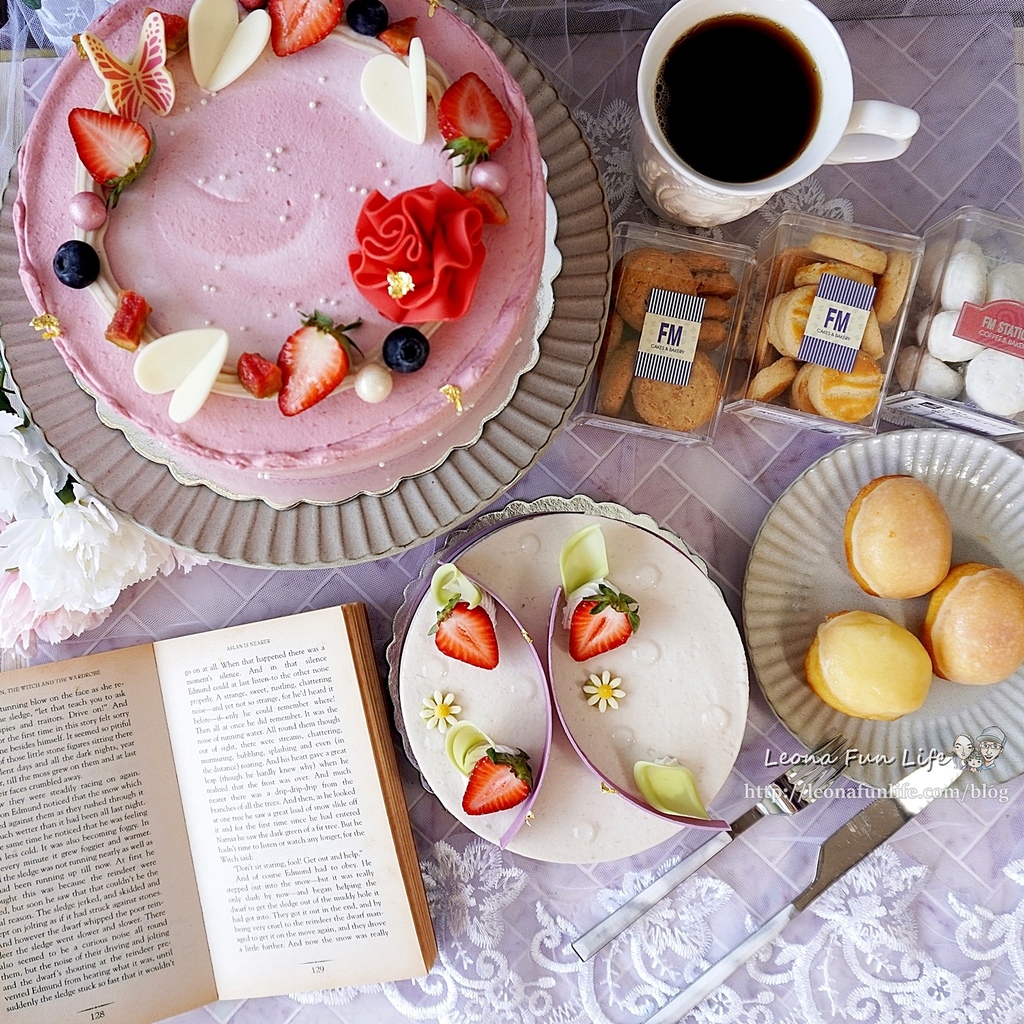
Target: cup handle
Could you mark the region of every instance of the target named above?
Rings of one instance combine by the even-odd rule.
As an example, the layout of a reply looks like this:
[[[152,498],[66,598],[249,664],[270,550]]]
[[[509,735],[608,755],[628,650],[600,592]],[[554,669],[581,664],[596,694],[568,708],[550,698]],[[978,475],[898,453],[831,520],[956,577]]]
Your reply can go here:
[[[824,164],[837,164],[878,161],[895,158],[905,152],[920,125],[920,116],[916,111],[884,101],[868,100],[855,102],[845,131],[837,146],[825,160]]]

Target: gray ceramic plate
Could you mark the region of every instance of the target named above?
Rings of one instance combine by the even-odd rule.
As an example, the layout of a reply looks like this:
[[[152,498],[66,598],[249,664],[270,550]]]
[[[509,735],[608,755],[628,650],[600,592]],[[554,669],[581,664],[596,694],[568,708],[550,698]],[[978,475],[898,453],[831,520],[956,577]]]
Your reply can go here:
[[[92,398],[79,388],[56,350],[27,325],[34,314],[17,281],[18,254],[11,217],[16,181],[6,190],[0,230],[0,271],[6,286],[0,300],[3,351],[15,385],[50,446],[81,481],[148,531],[173,543],[223,561],[266,567],[305,568],[359,562],[395,554],[454,528],[493,501],[523,475],[551,443],[584,388],[597,356],[610,290],[610,218],[597,167],[582,132],[541,73],[511,41],[471,12],[447,5],[496,51],[523,89],[536,123],[541,152],[548,168],[548,190],[558,212],[557,245],[564,263],[554,286],[554,312],[539,340],[540,356],[535,366],[521,377],[509,404],[487,423],[475,444],[455,451],[435,470],[403,479],[393,491],[382,495],[361,494],[333,506],[302,505],[279,511],[258,500],[234,501],[203,486],[183,486],[164,468],[136,453],[122,433],[99,422]]]
[[[923,707],[892,722],[857,720],[833,709],[810,692],[803,671],[803,659],[818,626],[830,613],[859,608],[888,616],[916,633],[924,619],[928,597],[902,601],[877,599],[860,590],[846,568],[843,533],[847,509],[862,486],[879,476],[909,473],[933,487],[953,523],[953,562],[976,561],[1003,566],[1024,579],[1024,460],[990,439],[947,430],[902,430],[852,442],[822,457],[791,485],[769,512],[752,547],[743,592],[744,626],[751,662],[766,696],[785,725],[810,749],[827,736],[842,733],[854,747],[847,774],[872,786],[885,786],[902,778],[935,752],[950,753],[958,733],[976,737],[988,726],[1004,729],[1007,744],[989,771],[971,778],[990,784],[1009,780],[1024,771],[1024,667],[1005,681],[989,686],[965,686],[935,678]]]

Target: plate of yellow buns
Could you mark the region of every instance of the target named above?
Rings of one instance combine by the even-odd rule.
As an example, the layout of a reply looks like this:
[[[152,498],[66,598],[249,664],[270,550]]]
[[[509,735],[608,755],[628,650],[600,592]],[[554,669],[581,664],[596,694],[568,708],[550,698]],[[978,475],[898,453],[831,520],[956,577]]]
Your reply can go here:
[[[940,755],[962,755],[966,773],[980,785],[1006,782],[1024,769],[1024,459],[992,440],[951,430],[899,430],[853,441],[816,461],[783,493],[766,517],[751,549],[743,590],[744,630],[751,662],[766,697],[785,725],[809,748],[832,734],[842,734],[851,744],[846,774],[869,785],[884,787]]]

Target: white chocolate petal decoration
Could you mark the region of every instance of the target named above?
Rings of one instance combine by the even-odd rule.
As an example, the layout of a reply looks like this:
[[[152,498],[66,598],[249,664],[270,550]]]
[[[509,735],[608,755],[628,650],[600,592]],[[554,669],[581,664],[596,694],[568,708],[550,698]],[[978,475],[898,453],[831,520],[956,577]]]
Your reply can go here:
[[[427,70],[424,50],[421,38],[413,37],[410,41],[408,58],[413,107],[415,118],[417,138],[418,143],[422,144],[426,136],[427,120]]]
[[[410,42],[409,65],[393,54],[380,54],[374,57],[364,66],[360,82],[361,93],[366,104],[379,120],[406,141],[422,145],[426,131],[426,106],[427,94],[425,58],[421,41],[415,37]]]
[[[175,423],[183,423],[196,414],[205,402],[210,393],[227,357],[229,344],[227,333],[217,328],[199,328],[166,335],[140,349],[134,362],[134,374],[136,382],[143,391],[152,394],[173,393],[167,414]]]
[[[257,9],[239,21],[236,0],[196,0],[188,15],[189,52],[193,75],[201,88],[211,92],[216,92],[228,86],[252,66],[265,48],[270,36],[271,22],[267,10]]]

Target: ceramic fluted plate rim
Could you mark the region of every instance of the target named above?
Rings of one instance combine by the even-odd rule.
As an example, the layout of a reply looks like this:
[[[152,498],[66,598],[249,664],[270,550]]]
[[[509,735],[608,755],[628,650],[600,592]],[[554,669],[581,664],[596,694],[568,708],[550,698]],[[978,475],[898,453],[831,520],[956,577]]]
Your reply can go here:
[[[558,726],[552,748],[544,788],[539,792],[535,818],[507,846],[512,851],[538,860],[560,863],[589,863],[612,860],[638,853],[675,835],[682,826],[637,807],[612,793],[601,793],[601,821],[596,835],[589,834],[587,811],[578,808],[599,789],[600,781],[575,752]],[[431,750],[416,712],[422,693],[401,671],[406,637],[437,563],[458,559],[505,529],[547,515],[597,516],[637,527],[675,548],[707,576],[707,566],[680,538],[659,526],[652,518],[614,503],[600,503],[580,494],[570,498],[548,496],[528,502],[514,501],[501,510],[482,516],[470,526],[453,532],[441,549],[421,567],[420,576],[409,583],[395,619],[394,636],[387,650],[389,690],[396,710],[396,721],[408,759],[418,770],[425,789],[432,791],[431,778],[447,780],[447,773],[455,771],[437,750]],[[744,670],[742,711],[731,736],[737,753],[745,725],[747,674]],[[541,610],[531,613],[546,625],[554,584],[549,591],[533,593]],[[525,596],[516,591],[502,595],[514,605]],[[471,819],[463,824],[489,839],[486,828],[477,829]],[[544,636],[530,629],[535,644],[547,645]],[[529,627],[529,617],[520,606],[518,609]],[[463,716],[474,720],[467,703]],[[712,581],[711,585],[724,603],[721,593]],[[574,839],[570,834],[574,828],[580,837]],[[738,633],[734,643],[741,649]],[[460,701],[467,695],[455,693]],[[722,777],[731,769],[731,760]]]
[[[988,726],[1000,726],[1008,741],[990,770],[971,778],[990,784],[1009,780],[1024,771],[1024,669],[1005,681],[988,687],[963,686],[936,678],[922,709],[891,722],[852,718],[833,709],[808,690],[802,663],[818,624],[829,614],[848,609],[876,610],[916,632],[923,620],[928,597],[907,601],[882,600],[862,592],[847,572],[843,539],[846,510],[862,486],[881,475],[910,474],[929,484],[937,492],[954,526],[953,562],[976,561],[1000,565],[1024,579],[1024,458],[988,438],[943,429],[898,430],[851,442],[823,456],[790,485],[768,513],[752,546],[743,589],[743,624],[751,666],[769,702],[788,729],[809,749],[828,736],[841,732],[854,749],[846,774],[869,785],[884,787],[904,777],[934,750],[948,754],[958,733],[976,737]]]
[[[93,399],[78,387],[58,351],[28,326],[34,314],[18,280],[19,254],[11,219],[15,187],[5,191],[0,236],[0,271],[7,286],[0,295],[3,352],[14,385],[48,444],[74,475],[101,498],[156,537],[220,561],[267,568],[312,568],[350,564],[394,555],[447,532],[487,506],[514,484],[552,443],[585,386],[595,363],[610,294],[610,214],[594,157],[579,125],[530,59],[504,35],[471,12],[446,2],[446,6],[483,38],[521,86],[535,120],[541,152],[548,168],[548,191],[558,211],[557,245],[562,255],[562,271],[553,283],[554,305],[551,319],[540,337],[538,362],[521,376],[509,403],[484,426],[478,441],[456,450],[436,469],[407,477],[385,495],[359,494],[341,503],[276,509],[259,500],[234,501],[201,484],[189,487],[176,481],[168,469],[137,454],[122,433],[99,421]]]

